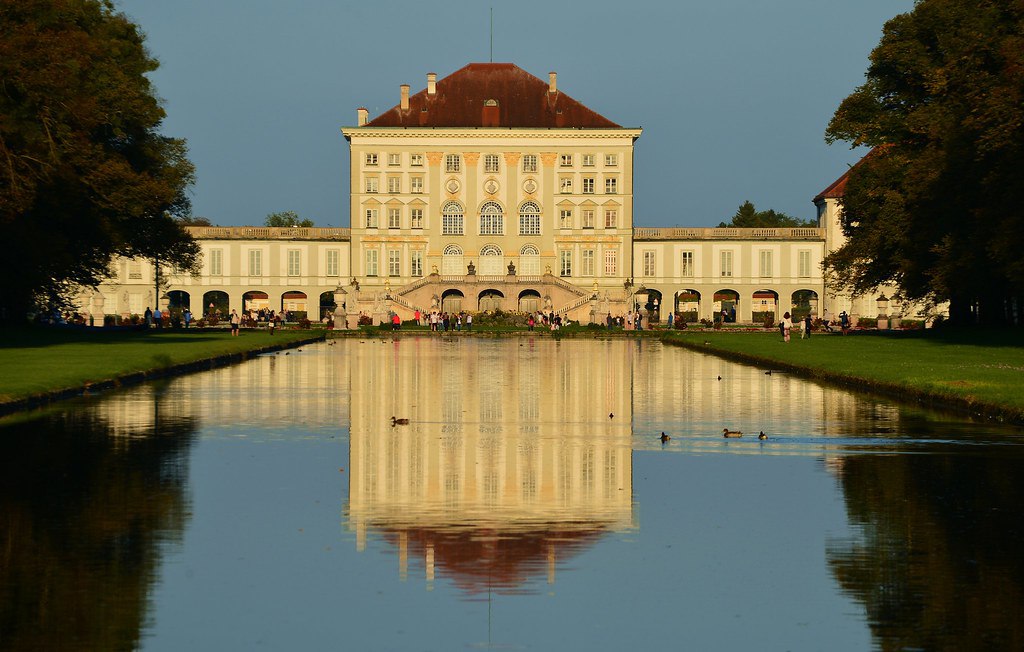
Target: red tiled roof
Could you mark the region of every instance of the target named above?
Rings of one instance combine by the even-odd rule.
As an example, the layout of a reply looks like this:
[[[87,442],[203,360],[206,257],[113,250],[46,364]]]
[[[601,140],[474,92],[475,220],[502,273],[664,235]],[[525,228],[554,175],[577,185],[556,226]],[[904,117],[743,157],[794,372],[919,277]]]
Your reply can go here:
[[[436,92],[429,96],[426,89],[409,97],[409,108],[403,111],[398,104],[367,123],[367,127],[484,127],[553,128],[621,128],[617,124],[598,114],[559,90],[549,94],[549,84],[511,63],[472,63],[436,82]],[[497,107],[484,105],[492,100],[497,103]]]
[[[843,196],[850,172],[852,168],[849,170],[820,193],[813,198],[812,202],[816,203],[823,199],[830,198],[839,198]]]
[[[851,172],[855,168],[870,157],[879,154],[889,148],[891,145],[881,145],[875,147],[864,156],[840,177],[820,193],[813,198],[812,203],[816,203],[823,199],[834,198],[840,198],[844,196],[846,186]]]

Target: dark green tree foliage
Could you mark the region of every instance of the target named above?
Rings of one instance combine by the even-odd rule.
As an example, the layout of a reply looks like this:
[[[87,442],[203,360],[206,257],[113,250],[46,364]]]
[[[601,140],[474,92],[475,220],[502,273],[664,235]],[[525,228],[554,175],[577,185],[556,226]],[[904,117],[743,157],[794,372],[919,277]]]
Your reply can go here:
[[[295,211],[286,211],[268,214],[265,221],[265,225],[271,227],[314,227],[314,222],[309,219],[300,219],[298,215]]]
[[[721,222],[718,227],[759,228],[788,227],[817,227],[817,221],[804,221],[774,210],[758,211],[752,202],[748,200],[741,205],[729,223]]]
[[[867,292],[882,282],[894,282],[908,298],[950,302],[951,318],[958,322],[1002,322],[1010,317],[1009,301],[1024,294],[1024,80],[1024,2],[1001,0],[919,0],[912,12],[895,17],[886,24],[880,44],[872,52],[865,82],[840,104],[827,130],[825,139],[875,148],[851,171],[842,201],[844,230],[848,243],[825,260],[835,279],[853,292]]]
[[[0,295],[0,317],[17,318],[34,303],[60,300],[81,286],[93,286],[106,275],[112,255],[154,257],[189,270],[197,264],[198,247],[174,219],[189,213],[187,189],[194,177],[184,141],[161,136],[158,129],[165,115],[146,76],[159,65],[146,51],[140,31],[107,0],[0,0],[0,237],[4,245],[0,273],[6,288]]]

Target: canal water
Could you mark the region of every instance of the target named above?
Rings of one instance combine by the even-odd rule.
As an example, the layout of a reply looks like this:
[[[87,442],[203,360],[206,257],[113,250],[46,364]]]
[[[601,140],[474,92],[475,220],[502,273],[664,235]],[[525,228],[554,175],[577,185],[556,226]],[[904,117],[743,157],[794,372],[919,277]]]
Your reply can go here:
[[[473,649],[532,650],[1024,650],[1024,437],[1020,429],[970,422],[643,340],[434,338],[341,340],[263,356],[245,364],[63,403],[58,408],[0,419],[0,648],[7,650],[442,650]],[[725,439],[722,429],[741,430],[744,437]]]

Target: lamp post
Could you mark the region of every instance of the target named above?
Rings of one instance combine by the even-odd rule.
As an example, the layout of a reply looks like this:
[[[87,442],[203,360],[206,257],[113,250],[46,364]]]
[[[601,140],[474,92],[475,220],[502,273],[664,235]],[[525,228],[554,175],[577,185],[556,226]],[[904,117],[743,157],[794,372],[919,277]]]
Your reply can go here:
[[[877,324],[877,328],[880,330],[889,328],[889,320],[888,315],[889,299],[883,294],[876,299],[876,302],[878,311]]]

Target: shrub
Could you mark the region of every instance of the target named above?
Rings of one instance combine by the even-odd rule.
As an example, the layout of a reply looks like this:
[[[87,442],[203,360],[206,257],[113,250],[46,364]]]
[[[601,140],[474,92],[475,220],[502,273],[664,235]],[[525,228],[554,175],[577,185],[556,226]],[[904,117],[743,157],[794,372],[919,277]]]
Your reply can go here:
[[[877,328],[878,323],[877,318],[865,317],[859,317],[858,321],[856,325],[859,328]]]
[[[763,327],[769,330],[775,329],[777,325],[774,312],[770,313],[763,313],[762,322]]]
[[[711,327],[719,321],[706,318],[700,319],[701,327],[707,328]]]
[[[298,328],[306,330],[310,329],[311,323],[309,319],[304,316],[298,320]]]
[[[368,326],[372,325],[373,321],[371,316],[366,315],[360,315],[358,319],[358,326]]]
[[[673,325],[674,329],[681,330],[685,330],[687,327],[687,322],[681,317],[674,319]]]

